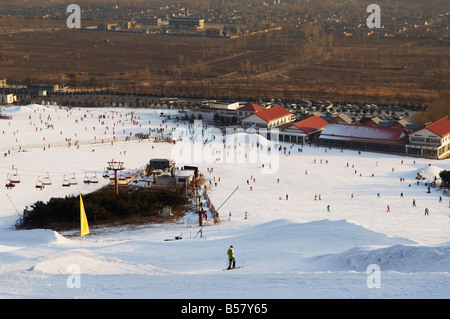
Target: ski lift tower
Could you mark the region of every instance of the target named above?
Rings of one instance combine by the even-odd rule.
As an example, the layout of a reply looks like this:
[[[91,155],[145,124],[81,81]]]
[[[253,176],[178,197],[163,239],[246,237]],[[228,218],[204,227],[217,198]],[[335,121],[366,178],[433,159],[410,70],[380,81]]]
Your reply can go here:
[[[123,170],[124,169],[123,164],[123,162],[111,161],[109,163],[108,161],[108,165],[107,169],[109,170],[113,170],[114,171],[114,175],[115,189],[116,197],[118,194],[118,184],[117,171]]]

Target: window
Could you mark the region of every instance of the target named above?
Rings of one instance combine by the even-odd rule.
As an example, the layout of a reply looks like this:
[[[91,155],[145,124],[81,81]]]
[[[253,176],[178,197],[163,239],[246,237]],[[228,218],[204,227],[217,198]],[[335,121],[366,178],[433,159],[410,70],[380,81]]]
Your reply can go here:
[[[426,141],[427,143],[432,144],[436,144],[440,145],[441,144],[441,140],[440,139],[432,138],[427,138]]]
[[[410,141],[413,142],[421,142],[421,143],[425,142],[425,138],[421,137],[414,137],[414,136],[410,138]]]

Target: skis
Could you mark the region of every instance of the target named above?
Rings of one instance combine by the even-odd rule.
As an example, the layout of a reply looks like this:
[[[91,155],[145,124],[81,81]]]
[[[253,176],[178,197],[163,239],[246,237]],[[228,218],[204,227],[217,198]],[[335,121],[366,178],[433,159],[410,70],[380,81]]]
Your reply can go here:
[[[235,267],[223,269],[225,271],[226,270],[230,270],[243,268],[243,266],[238,266],[240,267]]]

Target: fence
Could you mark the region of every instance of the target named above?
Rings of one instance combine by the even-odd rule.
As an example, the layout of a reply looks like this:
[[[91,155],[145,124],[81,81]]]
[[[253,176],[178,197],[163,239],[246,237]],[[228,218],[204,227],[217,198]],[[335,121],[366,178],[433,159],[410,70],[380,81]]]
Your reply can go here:
[[[123,136],[125,137],[108,137],[95,139],[79,140],[69,140],[58,142],[43,142],[39,144],[26,144],[3,146],[1,151],[4,153],[17,152],[33,150],[50,148],[59,147],[66,147],[68,148],[89,145],[99,145],[112,143],[119,142],[143,140],[141,138],[135,137]]]

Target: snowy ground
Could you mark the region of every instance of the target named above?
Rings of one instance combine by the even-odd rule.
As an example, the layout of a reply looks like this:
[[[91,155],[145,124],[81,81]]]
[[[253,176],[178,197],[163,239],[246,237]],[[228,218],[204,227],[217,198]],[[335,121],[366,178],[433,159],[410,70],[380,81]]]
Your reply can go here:
[[[150,129],[166,128],[166,133],[177,126],[171,121],[162,124],[160,113],[176,115],[176,110],[93,109],[68,109],[55,106],[28,105],[4,108],[4,113],[14,116],[12,120],[0,120],[0,171],[5,180],[17,173],[21,182],[12,189],[0,188],[0,298],[267,298],[449,298],[450,275],[450,198],[432,188],[429,194],[423,180],[416,185],[417,172],[432,180],[441,169],[450,169],[450,162],[346,150],[318,148],[306,146],[299,153],[299,147],[281,143],[287,152],[269,150],[261,138],[256,161],[249,157],[239,161],[224,160],[225,153],[235,149],[214,149],[211,137],[204,146],[201,161],[193,162],[206,177],[209,195],[217,209],[238,186],[236,193],[220,208],[221,225],[214,225],[211,220],[204,228],[201,237],[196,235],[199,229],[196,216],[189,214],[176,224],[98,227],[90,220],[91,235],[81,238],[71,232],[59,233],[47,229],[16,231],[14,225],[25,207],[37,201],[74,194],[92,192],[110,181],[101,177],[109,160],[123,160],[125,168],[132,170],[144,167],[151,158],[178,157],[183,143],[174,144],[122,139],[139,132],[148,133]],[[237,265],[244,268],[231,271],[222,271],[226,266],[226,252],[231,243],[235,248]],[[53,183],[42,190],[34,188],[37,179],[48,175]],[[82,183],[84,176],[96,173],[101,183],[86,185]],[[77,177],[78,185],[67,188],[60,186],[64,177]],[[263,169],[259,160],[273,160]],[[375,273],[367,272],[368,267],[381,270]],[[201,143],[193,143],[187,145],[201,148]],[[423,214],[426,207],[431,211],[428,217]],[[180,158],[174,158],[180,166],[184,165]],[[183,240],[170,240],[176,236],[182,236]],[[75,140],[80,140],[80,147],[75,147]]]

